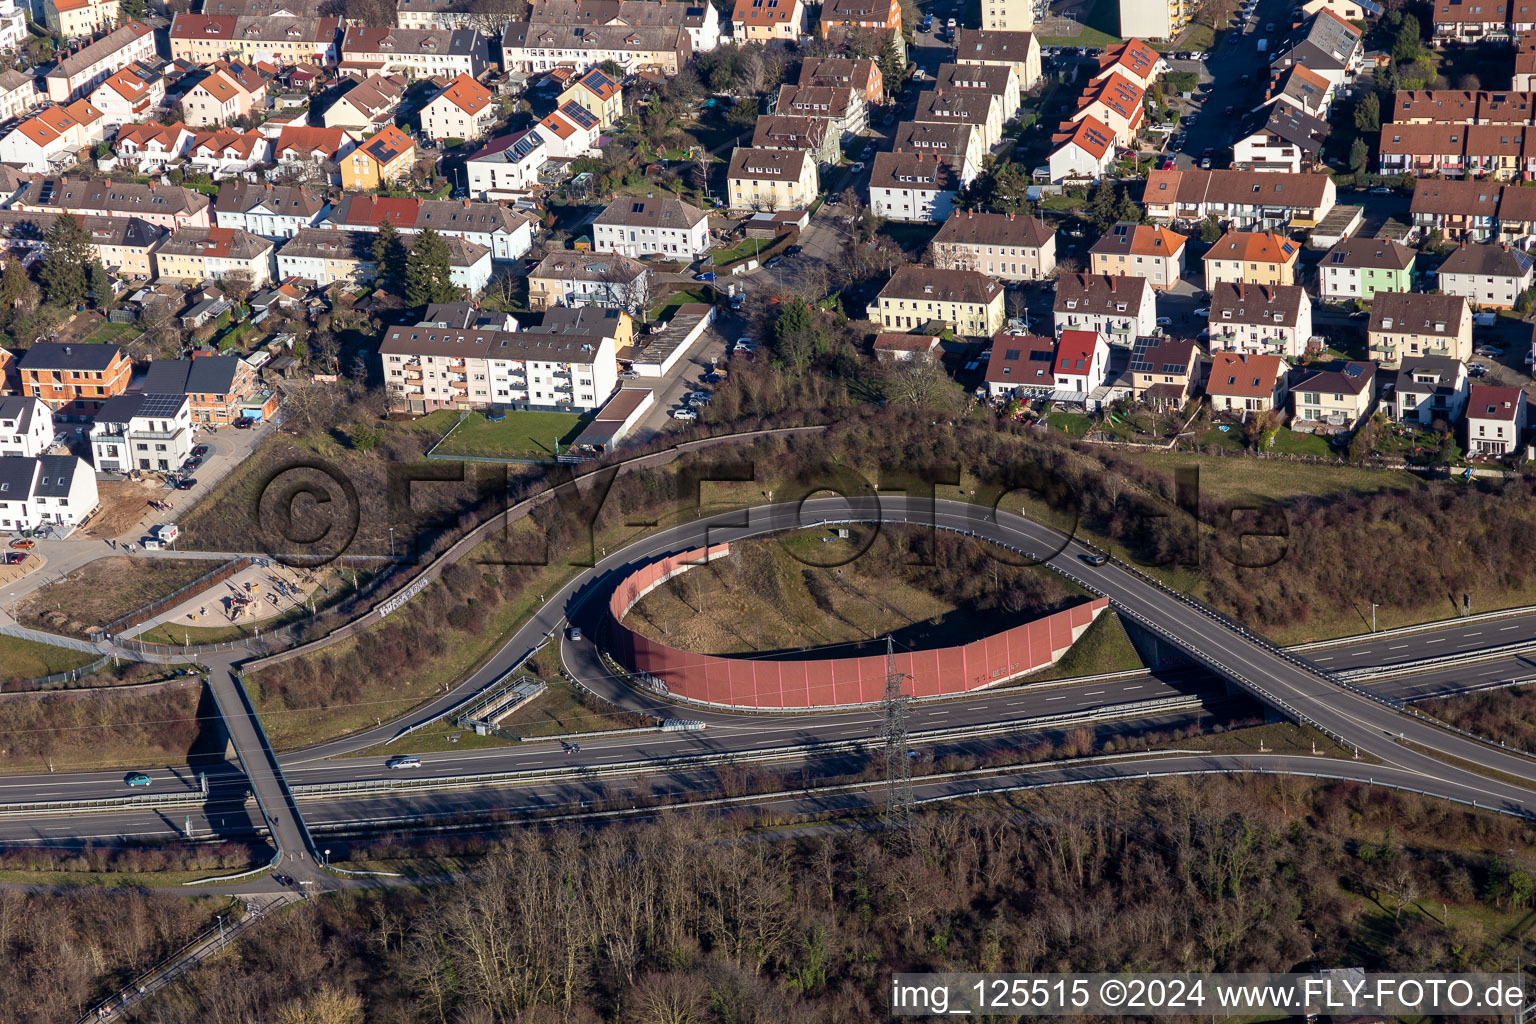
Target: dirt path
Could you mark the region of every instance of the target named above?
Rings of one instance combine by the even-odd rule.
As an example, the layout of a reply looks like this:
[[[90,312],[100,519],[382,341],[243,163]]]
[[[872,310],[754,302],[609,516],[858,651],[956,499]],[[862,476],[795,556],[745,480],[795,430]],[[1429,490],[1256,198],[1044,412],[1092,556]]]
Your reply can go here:
[[[98,485],[100,509],[82,532],[85,536],[107,539],[117,538],[133,530],[137,523],[147,526],[149,522],[170,521],[171,513],[159,512],[149,506],[150,500],[169,500],[173,492],[166,489],[159,480],[138,480],[121,479],[103,482]]]

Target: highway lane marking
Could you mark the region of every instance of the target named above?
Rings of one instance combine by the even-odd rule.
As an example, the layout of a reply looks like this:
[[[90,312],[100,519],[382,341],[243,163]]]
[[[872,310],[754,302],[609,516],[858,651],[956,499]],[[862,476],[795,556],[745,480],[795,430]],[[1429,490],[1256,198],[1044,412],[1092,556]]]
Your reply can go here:
[[[1444,642],[1445,638],[1439,638],[1425,641],[1425,645],[1436,643]]]
[[[1066,699],[1066,695],[1057,696],[1046,698],[1046,700],[1051,701]]]
[[[1129,686],[1124,688],[1125,691],[1136,690],[1144,688],[1143,684],[1140,684],[1136,686]]]
[[[1469,632],[1462,635],[1464,636],[1476,636],[1481,635],[1481,631],[1476,631],[1474,632]]]
[[[1499,631],[1503,631],[1521,628],[1517,625],[1510,625],[1512,626],[1501,627]]]
[[[1333,656],[1327,656],[1314,659],[1319,662],[1333,660]]]
[[[1389,646],[1388,651],[1397,650],[1406,648],[1408,645],[1404,644],[1406,645]]]
[[[948,710],[936,710],[928,713],[933,716],[938,716],[950,714]]]

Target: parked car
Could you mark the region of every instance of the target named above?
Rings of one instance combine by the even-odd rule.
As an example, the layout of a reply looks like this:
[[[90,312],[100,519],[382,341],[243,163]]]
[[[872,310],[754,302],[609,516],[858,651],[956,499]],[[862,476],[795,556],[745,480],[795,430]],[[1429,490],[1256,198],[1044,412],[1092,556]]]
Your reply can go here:
[[[1158,326],[1172,326],[1172,320],[1168,317],[1159,317],[1155,319]]]
[[[707,391],[690,392],[686,397],[686,401],[695,405],[708,405],[712,399],[711,393]]]
[[[422,766],[422,761],[418,756],[412,755],[398,755],[387,759],[385,767],[392,770],[418,768]]]
[[[200,459],[206,458],[210,452],[209,446],[205,444],[198,444],[191,450],[191,455]]]
[[[1193,315],[1197,317],[1208,318],[1210,315],[1210,311],[1209,307],[1201,307],[1193,310]]]
[[[711,282],[716,280],[716,274],[713,272],[702,272],[694,275],[694,281]]]
[[[35,548],[35,541],[28,539],[17,539],[11,541],[9,546],[14,549],[23,550],[23,551]]]
[[[862,161],[856,161],[851,168],[854,173],[858,173],[864,171],[866,164]]]
[[[196,486],[197,480],[193,478],[176,478],[173,484],[174,488],[178,490],[190,490]]]
[[[619,379],[629,380],[638,379],[639,376],[637,372],[633,370],[626,370],[621,372],[617,375]]]
[[[239,418],[234,423],[234,427],[237,429],[248,429],[254,426],[255,421],[249,418]]]
[[[803,250],[803,246],[796,244],[798,245],[793,245],[786,249],[783,255],[787,257],[791,257],[799,255]]]
[[[1370,194],[1377,195],[1390,195],[1393,191],[1391,188],[1383,186],[1379,186],[1370,189]]]
[[[768,269],[773,269],[783,264],[785,258],[781,255],[777,255],[770,258],[764,262],[763,266]]]
[[[22,564],[28,556],[25,552],[14,551],[5,553],[5,559],[4,564],[9,565],[15,565]]]
[[[130,787],[149,787],[152,783],[152,779],[148,774],[141,772],[135,772],[127,775],[125,779],[126,785]]]
[[[672,418],[681,421],[694,421],[698,419],[698,415],[697,411],[689,407],[685,406],[673,410],[671,414]]]

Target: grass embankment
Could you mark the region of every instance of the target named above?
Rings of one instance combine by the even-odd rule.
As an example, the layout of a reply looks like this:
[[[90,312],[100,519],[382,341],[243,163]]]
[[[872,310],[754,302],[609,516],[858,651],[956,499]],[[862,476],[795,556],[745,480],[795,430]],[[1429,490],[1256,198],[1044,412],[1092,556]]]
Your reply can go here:
[[[158,764],[185,764],[189,753],[197,749],[202,731],[197,715],[203,687],[194,677],[186,686],[145,693],[71,690],[9,695],[0,701],[0,774],[17,774],[41,770],[70,771],[143,768]]]
[[[109,623],[168,595],[219,567],[219,562],[205,559],[137,558],[125,556],[109,556],[90,563],[70,573],[61,581],[44,586],[18,602],[16,619],[25,625],[54,632],[83,637]]]
[[[1516,749],[1536,754],[1536,686],[1527,685],[1490,690],[1440,699],[1417,702],[1415,708],[1450,725]]]
[[[1198,467],[1201,497],[1225,501],[1257,496],[1279,501],[1310,497],[1324,498],[1398,490],[1419,490],[1425,486],[1424,481],[1410,473],[1401,471],[1366,469],[1343,465],[1329,466],[1254,458],[1230,458],[1174,453],[1132,452],[1125,456],[1133,461],[1170,474],[1183,467]]]
[[[633,629],[673,646],[714,654],[745,654],[864,643],[892,634],[900,649],[925,649],[969,642],[1074,602],[1083,592],[1047,569],[984,565],[986,546],[944,532],[934,538],[934,550],[921,530],[887,526],[882,529],[853,524],[846,539],[825,527],[732,544],[729,556],[691,569],[652,591],[634,607],[626,621]],[[857,656],[855,647],[828,652],[836,656]],[[935,563],[929,567],[910,563],[918,558]]]
[[[1110,610],[1099,616],[1056,664],[1026,678],[1024,682],[1036,682],[1134,670],[1146,667],[1145,663],[1134,647],[1117,615]]]
[[[8,636],[0,636],[0,684],[45,677],[57,673],[66,672],[94,662],[97,656],[83,652]]]

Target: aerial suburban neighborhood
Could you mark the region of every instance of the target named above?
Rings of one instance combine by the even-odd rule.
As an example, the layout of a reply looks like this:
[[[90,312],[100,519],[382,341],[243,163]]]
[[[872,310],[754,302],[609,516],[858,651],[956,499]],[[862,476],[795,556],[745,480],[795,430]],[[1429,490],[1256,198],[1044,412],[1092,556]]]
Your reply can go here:
[[[1172,1009],[1119,999],[1127,984],[1267,979],[1176,1011],[1222,1021],[1372,1022],[1456,1015],[1525,1020],[1536,881],[1536,416],[1536,7],[1472,0],[0,0],[0,957],[0,1019],[33,1022],[844,1024],[905,1017],[1140,1016]],[[1359,1000],[1357,981],[1449,976],[1483,979],[1484,1006]]]

